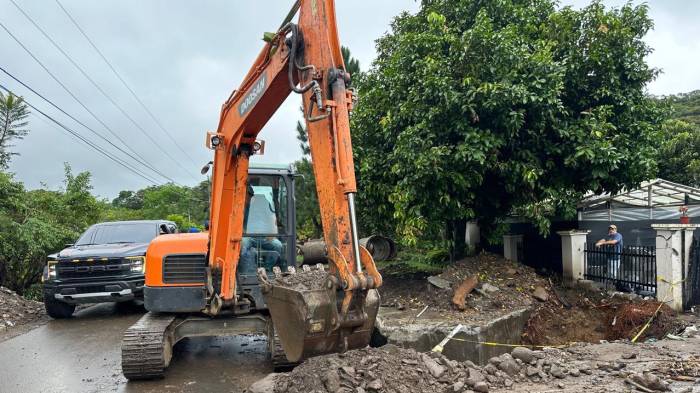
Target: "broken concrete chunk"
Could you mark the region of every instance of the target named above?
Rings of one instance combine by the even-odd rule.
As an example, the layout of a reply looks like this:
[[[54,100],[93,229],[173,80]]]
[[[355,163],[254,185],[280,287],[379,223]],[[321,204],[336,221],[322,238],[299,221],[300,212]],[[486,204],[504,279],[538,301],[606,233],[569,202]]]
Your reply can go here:
[[[532,296],[538,300],[545,302],[549,299],[549,294],[546,289],[540,286],[537,286],[533,292]]]
[[[423,361],[431,375],[435,378],[439,378],[446,372],[446,368],[440,365],[433,359],[426,355],[422,356]]]
[[[483,374],[478,370],[474,368],[470,368],[469,371],[469,380],[473,380],[474,384],[470,384],[470,386],[474,386],[475,383],[481,382],[485,380],[485,378]]]
[[[325,386],[328,391],[337,391],[341,385],[339,373],[335,370],[328,370],[323,377],[323,381]]]
[[[499,369],[507,374],[512,377],[513,376],[517,375],[520,371],[521,368],[515,360],[511,359],[510,360],[506,360],[500,363],[498,366]]]
[[[489,392],[489,388],[487,383],[485,382],[479,382],[474,385],[473,390],[476,392],[484,393],[488,393]]]
[[[354,376],[355,374],[355,369],[354,367],[344,366],[345,367],[341,367],[341,368],[344,372],[350,376]]]
[[[537,375],[538,375],[540,370],[538,368],[530,366],[528,366],[526,370],[526,375],[529,377],[533,377]]]
[[[379,391],[383,388],[383,384],[381,380],[380,379],[376,379],[367,384],[367,390],[372,391]]]
[[[449,289],[451,286],[450,282],[438,276],[429,276],[427,279],[428,282],[438,288],[443,289]]]
[[[555,365],[556,366],[552,366],[550,370],[550,374],[555,377],[561,379],[565,378],[565,373],[563,369]]]
[[[630,379],[636,383],[648,389],[656,391],[670,391],[669,383],[659,378],[659,377],[648,372],[643,373],[645,374],[634,374],[630,376]]]
[[[483,283],[481,286],[481,290],[489,294],[497,292],[501,289],[496,286],[492,285],[488,283]]]
[[[521,360],[524,363],[528,364],[535,360],[535,356],[534,351],[524,347],[517,347],[510,353],[513,358]]]

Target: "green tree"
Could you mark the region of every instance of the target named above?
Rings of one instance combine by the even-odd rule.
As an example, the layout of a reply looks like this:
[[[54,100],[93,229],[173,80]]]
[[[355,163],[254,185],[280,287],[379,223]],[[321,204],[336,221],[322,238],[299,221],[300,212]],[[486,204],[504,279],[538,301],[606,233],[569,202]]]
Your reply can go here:
[[[118,196],[111,202],[113,206],[119,208],[123,208],[135,210],[141,209],[143,206],[143,198],[144,194],[143,190],[136,192],[128,190],[124,190],[119,192]]]
[[[344,61],[346,70],[352,76],[359,74],[361,70],[359,61],[351,55],[350,49],[344,46],[341,46],[341,51]]]
[[[21,183],[14,180],[11,175],[0,172],[0,229],[0,283],[11,288],[21,294],[31,286],[39,281],[48,254],[61,250],[65,244],[74,242],[82,231],[99,220],[100,212],[104,205],[91,195],[90,175],[87,171],[74,176],[66,164],[65,190],[40,190],[26,191]]]
[[[659,177],[671,181],[691,186],[700,187],[700,126],[694,125],[681,120],[674,119],[665,123],[663,128],[664,140],[659,153],[658,165],[659,169]]]
[[[695,91],[673,95],[666,97],[666,101],[669,102],[674,109],[674,117],[700,127],[700,90],[695,90]]]
[[[25,120],[29,115],[29,111],[26,104],[23,99],[12,94],[5,95],[0,91],[0,168],[6,169],[12,156],[18,154],[10,151],[14,141],[23,139],[30,131],[26,128],[29,123]]]
[[[571,214],[579,197],[588,191],[613,191],[642,182],[654,173],[658,125],[663,121],[663,110],[643,91],[658,72],[647,65],[644,57],[651,51],[642,39],[652,26],[645,5],[607,9],[599,0],[579,11],[566,7],[558,11],[554,0],[424,0],[417,15],[405,13],[394,19],[391,32],[377,41],[378,56],[369,71],[354,80],[362,97],[353,117],[353,140],[360,183],[362,224],[374,231],[395,231],[405,244],[415,244],[419,238],[430,238],[442,234],[452,248],[453,259],[463,254],[465,221],[476,217],[487,228],[517,208],[537,224],[542,232],[548,232],[550,218],[556,214]]]

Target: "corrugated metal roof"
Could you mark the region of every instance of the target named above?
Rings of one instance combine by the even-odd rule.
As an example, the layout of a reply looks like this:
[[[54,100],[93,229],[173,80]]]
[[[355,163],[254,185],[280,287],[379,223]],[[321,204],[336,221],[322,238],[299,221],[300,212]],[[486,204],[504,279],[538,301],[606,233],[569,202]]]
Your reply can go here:
[[[618,194],[612,195],[608,193],[597,195],[590,193],[582,200],[579,202],[578,207],[584,209],[594,208],[605,205],[609,202],[635,207],[647,207],[678,206],[686,204],[686,196],[691,204],[700,204],[700,189],[693,187],[676,183],[662,179],[656,179],[644,182],[638,188],[631,190],[624,190]]]

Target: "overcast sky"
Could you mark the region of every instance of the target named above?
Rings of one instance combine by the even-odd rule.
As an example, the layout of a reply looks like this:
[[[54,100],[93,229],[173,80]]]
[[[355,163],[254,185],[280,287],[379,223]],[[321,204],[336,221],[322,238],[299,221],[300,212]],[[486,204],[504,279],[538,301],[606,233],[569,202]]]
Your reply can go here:
[[[174,1],[60,0],[81,26],[171,135],[187,153],[188,158],[166,137],[104,63],[53,0],[15,0],[97,83],[118,104],[172,156],[176,162],[158,149],[116,108],[89,83],[24,17],[9,0],[0,0],[0,21],[20,40],[97,116],[158,170],[182,184],[192,185],[202,180],[199,168],[211,158],[211,152],[204,147],[205,131],[216,129],[221,105],[238,85],[262,46],[260,39],[264,31],[275,31],[287,12],[292,0],[244,1],[240,0]],[[73,139],[57,127],[35,116],[31,116],[31,134],[14,149],[22,155],[14,158],[10,169],[30,189],[46,184],[50,188],[60,188],[63,177],[63,162],[69,162],[75,171],[92,171],[95,193],[112,199],[120,189],[140,189],[149,183]],[[646,39],[656,51],[648,57],[650,65],[663,69],[663,74],[648,88],[652,94],[669,94],[700,89],[700,48],[699,1],[653,0],[648,3],[656,26]],[[386,32],[393,17],[403,11],[416,12],[420,3],[413,0],[337,0],[338,24],[342,41],[366,70],[375,55],[374,40]],[[4,30],[0,29],[0,65],[92,128],[120,144],[40,67]],[[253,158],[256,162],[290,163],[300,156],[294,130],[298,115],[299,97],[291,96],[259,136],[267,142],[265,156]],[[80,133],[95,139],[89,132],[52,108],[1,72],[0,83],[22,95],[30,102]],[[589,2],[581,0],[566,0],[561,4],[579,7]],[[610,0],[605,4],[620,5],[624,1]],[[149,175],[164,182],[157,174]]]

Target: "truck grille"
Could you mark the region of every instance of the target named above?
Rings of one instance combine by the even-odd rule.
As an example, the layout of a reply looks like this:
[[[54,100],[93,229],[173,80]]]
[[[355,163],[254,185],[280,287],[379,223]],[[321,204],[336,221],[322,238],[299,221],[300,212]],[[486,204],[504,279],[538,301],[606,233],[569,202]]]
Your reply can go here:
[[[60,261],[57,267],[58,278],[72,278],[103,277],[118,276],[130,271],[130,263],[121,258],[109,258],[107,259],[91,259],[67,261]]]
[[[165,257],[163,263],[163,283],[180,283],[184,284],[203,283],[206,281],[206,259],[204,254],[195,254],[193,255],[173,255]]]

